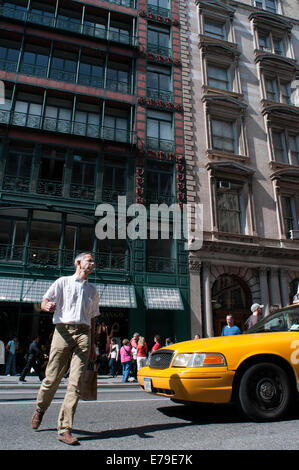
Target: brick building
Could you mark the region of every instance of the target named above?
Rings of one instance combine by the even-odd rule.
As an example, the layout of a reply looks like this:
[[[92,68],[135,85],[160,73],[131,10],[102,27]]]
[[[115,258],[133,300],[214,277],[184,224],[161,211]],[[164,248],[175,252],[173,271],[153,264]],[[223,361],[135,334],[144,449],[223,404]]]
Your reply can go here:
[[[96,268],[91,280],[98,288],[100,295],[100,321],[107,325],[109,334],[123,338],[131,335],[136,330],[145,335],[150,346],[155,333],[178,340],[190,338],[189,285],[188,256],[181,240],[159,238],[100,240],[95,236],[96,208],[103,203],[115,207],[115,226],[119,219],[118,196],[126,196],[126,208],[134,203],[141,204],[148,209],[149,204],[186,202],[184,128],[182,81],[180,6],[177,0],[141,0],[81,1],[59,0],[0,0],[0,77],[5,89],[5,98],[0,105],[0,180],[1,188],[0,211],[0,294],[1,338],[7,340],[12,333],[16,333],[24,345],[38,332],[45,340],[51,332],[51,317],[40,311],[40,300],[48,285],[59,276],[73,273],[73,258],[79,252],[91,250],[95,256]]]

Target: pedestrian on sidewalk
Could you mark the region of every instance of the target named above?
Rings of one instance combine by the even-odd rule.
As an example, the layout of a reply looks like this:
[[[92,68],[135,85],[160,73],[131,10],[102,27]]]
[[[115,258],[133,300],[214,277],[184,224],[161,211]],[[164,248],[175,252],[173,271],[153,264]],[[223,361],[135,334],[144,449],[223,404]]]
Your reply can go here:
[[[132,351],[130,345],[130,343],[128,339],[124,339],[122,342],[122,346],[120,349],[120,353],[122,368],[122,382],[128,382],[128,380],[130,373],[131,369]]]
[[[18,348],[18,340],[16,336],[15,336],[7,343],[6,348],[6,350],[8,354],[7,357],[6,367],[5,374],[7,375],[11,375],[13,376],[17,374],[16,367],[16,352]]]
[[[108,355],[109,363],[109,375],[112,375],[110,376],[115,377],[116,373],[116,368],[119,357],[119,347],[116,339],[115,338],[111,338],[110,346],[110,350]]]
[[[146,366],[147,362],[148,349],[147,344],[144,337],[140,336],[138,341],[137,350],[137,367],[138,371],[142,368]]]
[[[39,377],[42,382],[45,376],[44,372],[42,368],[43,363],[46,357],[42,352],[39,346],[40,339],[37,335],[32,342],[29,347],[29,352],[27,358],[26,364],[20,376],[19,381],[26,382],[25,377],[30,371],[32,367]]]
[[[60,410],[58,421],[58,439],[66,444],[75,445],[79,443],[78,439],[72,436],[72,432],[74,416],[79,399],[83,373],[89,360],[93,363],[96,359],[94,336],[95,326],[94,316],[99,315],[99,296],[95,287],[88,283],[88,277],[94,269],[94,260],[91,253],[80,253],[75,260],[75,275],[61,277],[52,284],[44,296],[41,306],[44,311],[53,313],[53,321],[55,328],[50,351],[48,364],[46,370],[46,376],[41,385],[36,402],[36,410],[32,418],[32,428],[37,430],[40,425],[44,414],[50,404],[61,381],[71,358],[69,379],[64,401]]]

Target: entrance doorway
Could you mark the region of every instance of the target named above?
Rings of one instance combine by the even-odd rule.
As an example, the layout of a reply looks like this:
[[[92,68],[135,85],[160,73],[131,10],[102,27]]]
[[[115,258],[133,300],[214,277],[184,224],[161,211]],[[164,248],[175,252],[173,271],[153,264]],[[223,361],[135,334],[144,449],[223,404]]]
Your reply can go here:
[[[214,332],[215,336],[220,336],[222,329],[226,324],[226,315],[229,314],[233,315],[235,324],[243,331],[244,329],[244,324],[250,313],[250,307],[252,303],[252,298],[250,290],[247,284],[240,278],[234,275],[223,274],[217,278],[212,287],[212,302],[213,312]]]

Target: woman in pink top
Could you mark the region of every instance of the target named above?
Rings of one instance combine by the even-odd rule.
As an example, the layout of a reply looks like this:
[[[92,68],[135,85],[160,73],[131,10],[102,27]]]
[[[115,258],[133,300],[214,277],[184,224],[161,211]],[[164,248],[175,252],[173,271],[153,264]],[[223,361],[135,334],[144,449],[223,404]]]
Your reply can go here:
[[[129,340],[125,338],[122,342],[122,346],[123,345],[120,349],[120,355],[122,367],[123,376],[122,377],[122,381],[124,382],[128,382],[129,374],[130,374],[131,366],[132,353]]]

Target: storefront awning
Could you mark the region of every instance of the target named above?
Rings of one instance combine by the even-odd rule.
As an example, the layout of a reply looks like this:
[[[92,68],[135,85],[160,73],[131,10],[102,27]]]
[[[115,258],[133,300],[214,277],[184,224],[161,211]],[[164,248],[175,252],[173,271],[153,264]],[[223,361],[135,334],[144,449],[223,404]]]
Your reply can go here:
[[[173,288],[151,287],[144,287],[144,291],[145,303],[147,309],[153,309],[176,310],[184,310],[184,308],[179,288]]]
[[[96,285],[99,295],[99,305],[103,307],[133,308],[137,308],[137,304],[136,299],[134,286],[121,285],[103,284],[98,284]]]
[[[19,302],[20,300],[21,293],[22,287],[22,279],[10,278],[1,278],[0,281],[0,301],[15,302]]]
[[[37,303],[42,302],[43,296],[54,281],[50,280],[23,279],[19,278],[0,278],[0,301],[3,301]],[[133,308],[137,308],[137,305],[134,286],[106,284],[94,284],[100,296],[99,305],[103,307]]]
[[[28,302],[37,303],[42,302],[43,295],[45,294],[53,282],[54,281],[41,280],[29,279],[25,279],[24,282],[20,301],[24,302]]]

